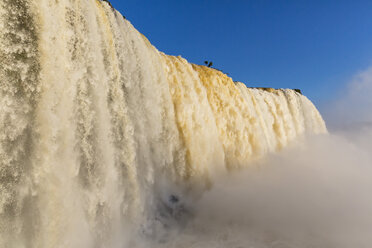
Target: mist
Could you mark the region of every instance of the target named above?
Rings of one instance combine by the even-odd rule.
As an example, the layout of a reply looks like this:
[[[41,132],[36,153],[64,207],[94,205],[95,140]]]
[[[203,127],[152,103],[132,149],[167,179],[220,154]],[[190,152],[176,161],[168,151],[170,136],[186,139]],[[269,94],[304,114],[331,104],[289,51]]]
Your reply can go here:
[[[213,185],[198,201],[185,204],[191,206],[192,214],[187,220],[183,220],[168,228],[152,246],[167,247],[248,247],[256,248],[313,247],[345,248],[350,247],[371,247],[372,243],[372,196],[372,155],[370,151],[372,146],[372,127],[369,123],[370,119],[372,84],[372,70],[369,69],[357,75],[347,88],[349,92],[342,98],[329,104],[326,118],[328,122],[329,134],[303,137],[278,153],[269,155],[265,159],[250,165],[248,169],[236,171],[215,179]]]
[[[329,104],[328,133],[324,121],[318,110],[307,97],[292,89],[250,88],[215,69],[189,63],[185,58],[166,55],[159,51],[106,1],[3,0],[0,4],[0,194],[0,247],[75,248],[196,247],[342,247],[372,247],[369,234],[372,229],[370,192],[371,184],[371,154],[370,102],[372,70],[367,70],[357,75],[339,101]]]
[[[331,100],[320,109],[329,129],[335,131],[346,129],[354,129],[361,127],[372,125],[372,113],[371,109],[372,105],[372,66],[359,72],[351,78],[350,82],[338,92],[333,92],[333,94],[338,94],[335,100]]]

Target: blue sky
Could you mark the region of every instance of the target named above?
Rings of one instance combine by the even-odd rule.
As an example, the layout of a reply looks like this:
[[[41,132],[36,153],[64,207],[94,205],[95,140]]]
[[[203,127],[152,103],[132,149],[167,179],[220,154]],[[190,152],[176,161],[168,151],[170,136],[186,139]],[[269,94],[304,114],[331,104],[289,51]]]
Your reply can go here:
[[[340,92],[354,75],[372,65],[372,1],[314,0],[273,1],[257,0],[161,0],[110,0],[114,7],[118,10],[161,51],[173,55],[180,55],[193,63],[202,64],[205,59],[213,61],[214,67],[222,70],[235,80],[244,82],[249,86],[284,88],[299,88],[316,104],[322,104]]]

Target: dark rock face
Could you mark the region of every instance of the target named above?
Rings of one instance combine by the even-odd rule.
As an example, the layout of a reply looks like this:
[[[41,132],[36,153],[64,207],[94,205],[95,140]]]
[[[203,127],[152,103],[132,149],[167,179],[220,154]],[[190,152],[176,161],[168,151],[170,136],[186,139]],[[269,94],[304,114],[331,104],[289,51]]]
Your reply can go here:
[[[302,93],[300,89],[293,89],[293,90],[302,95]]]
[[[107,2],[111,8],[113,8],[112,4],[107,0],[102,0],[100,1]]]
[[[170,203],[173,203],[174,204],[179,202],[179,200],[178,196],[174,195],[170,195],[169,199]]]

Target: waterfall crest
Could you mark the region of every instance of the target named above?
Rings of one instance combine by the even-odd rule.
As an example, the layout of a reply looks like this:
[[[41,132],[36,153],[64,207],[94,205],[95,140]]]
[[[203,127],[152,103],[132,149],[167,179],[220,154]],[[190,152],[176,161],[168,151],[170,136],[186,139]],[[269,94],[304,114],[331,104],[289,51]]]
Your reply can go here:
[[[185,59],[166,55],[160,52],[124,18],[105,2],[97,0],[2,0],[0,6],[0,247],[121,247],[118,240],[125,233],[143,227],[157,203],[155,190],[160,184],[182,185],[185,189],[210,187],[214,174],[247,166],[267,153],[278,151],[298,137],[308,133],[326,133],[325,124],[317,110],[305,96],[289,89],[267,90],[248,88],[243,83],[236,83],[222,72],[203,66],[190,64]]]

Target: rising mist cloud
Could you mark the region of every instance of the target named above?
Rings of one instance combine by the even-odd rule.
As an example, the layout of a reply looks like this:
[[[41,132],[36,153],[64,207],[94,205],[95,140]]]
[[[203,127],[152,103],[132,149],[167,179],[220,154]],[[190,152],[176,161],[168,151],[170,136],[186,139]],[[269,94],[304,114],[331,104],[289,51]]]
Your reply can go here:
[[[333,127],[337,128],[351,126],[358,124],[359,125],[363,125],[372,123],[372,66],[365,70],[360,72],[355,75],[351,81],[343,90],[340,95],[338,99],[327,104],[324,110],[324,117],[327,123]]]
[[[329,104],[325,118],[329,121],[331,128],[330,134],[310,137],[305,139],[277,154],[272,154],[258,164],[249,165],[247,169],[218,179],[210,191],[206,192],[194,207],[194,218],[187,223],[186,227],[167,239],[160,247],[228,247],[281,248],[288,247],[305,248],[309,247],[330,248],[348,248],[352,247],[365,248],[372,246],[372,153],[372,127],[369,123],[372,119],[371,109],[372,105],[372,67],[356,75],[348,87],[348,91],[340,99]]]

